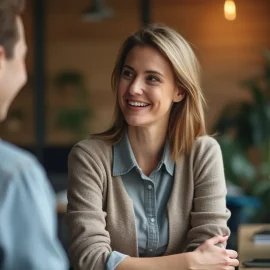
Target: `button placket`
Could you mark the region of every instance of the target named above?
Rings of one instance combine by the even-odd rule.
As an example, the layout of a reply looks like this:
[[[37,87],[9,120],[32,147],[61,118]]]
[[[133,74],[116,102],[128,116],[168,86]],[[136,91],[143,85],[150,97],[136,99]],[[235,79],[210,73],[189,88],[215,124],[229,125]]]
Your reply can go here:
[[[155,253],[156,248],[157,250],[158,240],[158,228],[156,222],[156,206],[155,189],[154,185],[149,184],[146,186],[147,190],[145,194],[146,195],[145,202],[145,207],[146,213],[148,220],[148,238],[147,245],[148,255],[152,257]]]

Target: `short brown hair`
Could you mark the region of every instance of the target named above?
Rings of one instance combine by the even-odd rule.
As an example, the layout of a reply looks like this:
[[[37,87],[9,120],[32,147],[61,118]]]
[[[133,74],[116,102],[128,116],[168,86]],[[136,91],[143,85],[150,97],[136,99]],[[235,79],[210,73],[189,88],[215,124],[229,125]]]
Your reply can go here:
[[[15,45],[19,38],[18,28],[16,22],[16,17],[22,13],[24,9],[25,4],[25,0],[0,0],[0,46],[4,47],[6,53],[6,57],[8,58],[12,58],[13,56],[14,49]]]
[[[119,52],[112,75],[112,89],[116,98],[114,120],[112,127],[108,130],[102,133],[93,135],[92,137],[105,140],[109,140],[117,144],[122,138],[127,125],[122,112],[118,103],[118,95],[117,90],[123,67],[126,58],[131,49],[135,46],[149,46],[158,50],[161,54],[165,56],[172,65],[174,73],[178,86],[184,90],[186,95],[184,99],[180,102],[176,103],[172,106],[167,133],[167,138],[170,142],[172,159],[177,160],[183,154],[189,154],[193,143],[196,138],[200,136],[206,135],[206,131],[203,105],[205,103],[200,84],[200,66],[195,55],[188,42],[178,33],[174,30],[166,26],[156,24],[152,24],[142,28],[142,29],[128,37],[123,44]]]

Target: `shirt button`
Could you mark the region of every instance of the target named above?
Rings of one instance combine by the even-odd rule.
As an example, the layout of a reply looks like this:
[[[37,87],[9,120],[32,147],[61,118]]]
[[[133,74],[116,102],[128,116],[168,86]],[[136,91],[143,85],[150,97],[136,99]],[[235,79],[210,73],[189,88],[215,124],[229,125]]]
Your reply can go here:
[[[150,219],[153,224],[155,221],[155,220],[156,219],[152,218]]]
[[[154,250],[150,249],[148,250],[151,252]]]
[[[150,185],[148,185],[148,189],[151,190],[152,188],[152,186]]]

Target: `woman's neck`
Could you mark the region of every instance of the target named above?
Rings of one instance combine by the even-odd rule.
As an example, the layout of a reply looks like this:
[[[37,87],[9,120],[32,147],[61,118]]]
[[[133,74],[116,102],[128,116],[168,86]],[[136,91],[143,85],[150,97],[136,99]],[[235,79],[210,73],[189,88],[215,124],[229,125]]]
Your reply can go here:
[[[139,166],[146,175],[148,175],[155,169],[159,162],[162,156],[165,143],[166,139],[166,134],[167,132],[165,128],[161,130],[154,126],[148,127],[138,127],[128,126],[128,135],[129,139],[134,155]]]

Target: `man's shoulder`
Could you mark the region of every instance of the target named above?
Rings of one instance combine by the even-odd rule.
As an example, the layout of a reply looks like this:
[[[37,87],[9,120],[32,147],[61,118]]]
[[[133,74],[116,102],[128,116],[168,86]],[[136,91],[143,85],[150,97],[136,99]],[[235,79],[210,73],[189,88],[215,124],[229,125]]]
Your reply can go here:
[[[0,141],[0,188],[5,194],[5,190],[9,188],[15,190],[19,191],[20,194],[30,194],[31,192],[37,194],[48,194],[52,192],[47,190],[49,186],[47,181],[46,174],[43,168],[38,161],[35,156],[28,152],[14,145],[4,141]],[[39,199],[42,200],[42,197]]]
[[[39,163],[38,163],[36,158],[30,153],[14,145],[4,141],[0,141],[0,171],[2,176],[6,174],[13,174],[19,171],[27,169],[31,169],[33,167],[39,167]]]

